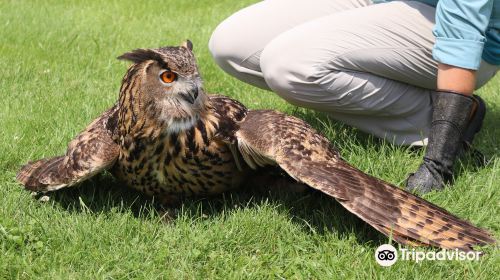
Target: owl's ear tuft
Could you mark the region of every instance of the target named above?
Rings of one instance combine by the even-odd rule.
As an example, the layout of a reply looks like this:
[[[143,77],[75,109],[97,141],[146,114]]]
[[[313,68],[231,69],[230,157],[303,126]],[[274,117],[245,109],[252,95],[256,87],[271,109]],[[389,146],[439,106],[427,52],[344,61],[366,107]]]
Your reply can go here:
[[[161,63],[164,63],[161,54],[151,49],[137,49],[130,52],[125,53],[117,58],[120,60],[126,60],[130,61],[134,63],[139,63],[148,60],[153,60],[157,61]]]
[[[186,41],[181,44],[181,46],[190,50],[191,52],[193,49],[193,44],[188,38]]]

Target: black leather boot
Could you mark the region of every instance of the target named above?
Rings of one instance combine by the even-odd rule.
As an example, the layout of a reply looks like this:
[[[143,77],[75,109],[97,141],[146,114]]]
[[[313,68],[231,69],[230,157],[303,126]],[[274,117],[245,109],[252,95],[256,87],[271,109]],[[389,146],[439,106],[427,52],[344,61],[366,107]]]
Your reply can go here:
[[[416,191],[421,193],[425,193],[435,189],[443,189],[444,185],[452,180],[453,172],[453,164],[458,152],[462,148],[464,141],[470,144],[475,134],[480,130],[485,110],[484,103],[480,98],[476,101],[471,97],[456,93],[443,91],[437,91],[433,97],[433,110],[431,128],[428,139],[427,149],[422,163],[416,172],[410,175],[407,180],[406,188],[411,191]]]

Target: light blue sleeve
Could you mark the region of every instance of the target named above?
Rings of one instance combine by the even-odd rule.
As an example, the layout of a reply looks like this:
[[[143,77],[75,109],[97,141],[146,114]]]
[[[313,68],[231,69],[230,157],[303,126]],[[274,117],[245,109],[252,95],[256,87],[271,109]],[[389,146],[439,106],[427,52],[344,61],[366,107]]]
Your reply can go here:
[[[477,70],[479,67],[485,43],[485,33],[488,27],[493,7],[494,0],[439,0],[436,10],[436,24],[433,31],[436,38],[436,42],[433,51],[433,56],[438,62],[464,68]]]

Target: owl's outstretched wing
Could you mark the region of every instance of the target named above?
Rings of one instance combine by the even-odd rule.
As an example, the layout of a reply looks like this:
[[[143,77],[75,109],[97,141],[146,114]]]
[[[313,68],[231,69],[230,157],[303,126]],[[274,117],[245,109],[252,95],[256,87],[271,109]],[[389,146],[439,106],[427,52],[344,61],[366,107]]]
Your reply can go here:
[[[277,164],[292,177],[334,198],[343,206],[382,233],[393,238],[397,243],[416,245],[429,245],[449,249],[472,250],[474,246],[496,242],[489,233],[455,216],[447,211],[390,184],[362,172],[341,159],[338,153],[327,139],[319,134],[310,126],[300,119],[274,111],[259,110],[248,112],[235,134],[236,145],[246,163],[251,167],[264,166],[270,164]]]
[[[43,192],[52,191],[77,184],[112,166],[118,156],[119,148],[113,139],[113,133],[116,128],[118,109],[115,105],[96,119],[82,132],[70,142],[65,155],[56,157],[43,159],[29,163],[23,166],[17,174],[16,178],[26,189]]]

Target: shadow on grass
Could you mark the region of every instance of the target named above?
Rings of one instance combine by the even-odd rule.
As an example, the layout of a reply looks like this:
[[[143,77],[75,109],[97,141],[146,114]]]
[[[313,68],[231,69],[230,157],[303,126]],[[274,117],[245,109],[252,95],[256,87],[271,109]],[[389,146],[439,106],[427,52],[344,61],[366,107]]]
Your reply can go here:
[[[263,187],[253,188],[246,186],[236,190],[228,192],[221,195],[204,198],[192,198],[184,199],[181,206],[183,217],[192,220],[216,218],[222,215],[228,216],[237,209],[248,208],[259,208],[264,205],[270,205],[279,212],[289,215],[292,220],[301,226],[304,230],[322,235],[328,232],[336,232],[340,238],[347,238],[353,232],[359,244],[381,244],[386,243],[387,238],[349,212],[333,199],[317,191],[308,189],[303,193],[292,193],[274,190],[270,187]],[[108,174],[103,174],[83,183],[78,187],[63,189],[50,194],[50,199],[63,208],[70,212],[100,213],[121,212],[132,212],[137,219],[160,219],[165,208],[144,195],[136,191],[123,186]],[[175,222],[176,217],[171,221]]]

